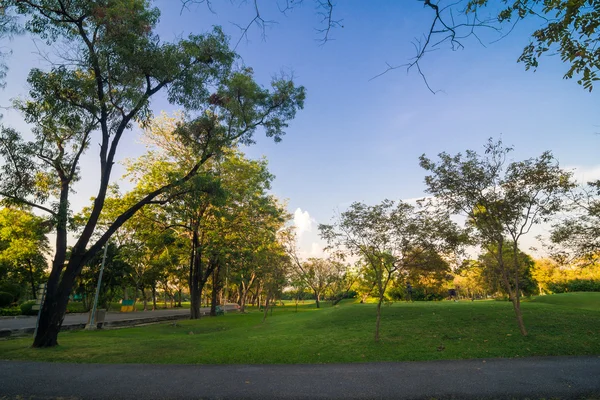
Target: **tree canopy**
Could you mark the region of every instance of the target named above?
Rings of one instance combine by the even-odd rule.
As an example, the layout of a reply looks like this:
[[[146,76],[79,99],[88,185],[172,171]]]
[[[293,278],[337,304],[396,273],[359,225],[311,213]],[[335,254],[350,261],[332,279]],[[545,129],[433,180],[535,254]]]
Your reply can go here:
[[[439,162],[432,161],[423,154],[420,158],[420,165],[431,174],[425,177],[427,192],[434,196],[430,201],[433,206],[441,208],[452,214],[465,216],[467,231],[475,242],[483,246],[495,259],[497,274],[512,302],[522,334],[527,334],[520,310],[520,300],[521,292],[519,280],[521,273],[521,260],[519,256],[519,244],[522,237],[528,233],[534,225],[549,221],[551,217],[561,210],[564,203],[564,197],[574,185],[571,174],[560,169],[557,161],[550,152],[543,153],[540,157],[519,161],[508,162],[507,158],[512,149],[503,145],[501,141],[489,139],[482,155],[468,149],[464,156],[460,153],[453,156],[446,153],[439,154]],[[512,263],[506,263],[505,252],[507,247],[512,248]]]

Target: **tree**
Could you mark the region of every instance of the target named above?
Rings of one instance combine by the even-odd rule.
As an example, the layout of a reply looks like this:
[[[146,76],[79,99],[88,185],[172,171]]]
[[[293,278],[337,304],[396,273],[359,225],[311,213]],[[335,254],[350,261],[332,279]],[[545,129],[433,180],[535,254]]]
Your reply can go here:
[[[594,181],[577,191],[573,191],[569,194],[568,211],[566,217],[553,225],[550,239],[552,243],[549,247],[554,257],[566,263],[570,260],[579,259],[595,262],[597,255],[600,251],[600,181]]]
[[[108,248],[107,250],[98,303],[108,310],[111,304],[116,298],[122,294],[122,288],[130,284],[132,275],[132,268],[124,259],[122,249],[112,242],[107,243]],[[84,267],[76,282],[74,291],[81,295],[84,306],[86,310],[90,309],[96,292],[103,255],[102,253],[97,253],[93,259]]]
[[[532,277],[532,270],[534,266],[534,260],[528,255],[517,249],[517,260],[518,266],[514,265],[514,252],[512,248],[512,244],[509,243],[504,246],[502,255],[504,264],[508,270],[519,272],[508,276],[511,287],[517,287],[517,279],[520,293],[529,296],[539,293],[536,280]],[[489,250],[480,255],[479,262],[481,265],[483,278],[488,284],[488,289],[493,292],[501,292],[507,295],[509,294],[504,285],[501,284],[502,280],[502,272],[499,268],[495,256],[497,249],[493,249],[495,253],[490,252]]]
[[[520,161],[507,162],[507,157],[513,148],[503,146],[502,142],[489,139],[483,156],[469,149],[464,156],[460,153],[454,156],[444,153],[439,154],[439,162],[433,162],[424,155],[420,156],[420,166],[431,174],[425,177],[427,192],[434,196],[432,203],[449,213],[466,217],[466,223],[473,240],[481,245],[492,255],[502,284],[512,303],[522,336],[527,334],[520,307],[520,285],[521,263],[519,255],[519,243],[521,238],[529,232],[534,225],[548,221],[552,215],[561,210],[564,202],[563,197],[574,185],[571,179],[571,174],[560,169],[558,163],[549,151],[544,153],[539,157]],[[506,264],[505,252],[507,247],[512,250],[512,263]]]
[[[342,279],[340,268],[341,264],[335,262],[334,260],[321,258],[310,258],[306,261],[302,261],[299,257],[297,249],[297,239],[295,233],[290,228],[282,232],[281,237],[285,250],[295,268],[295,274],[300,282],[312,290],[315,298],[317,308],[320,308],[320,302],[322,297],[336,279]]]
[[[445,286],[451,275],[450,261],[454,261],[447,257],[442,257],[438,252],[431,249],[425,250],[417,249],[417,254],[414,255],[415,262],[411,266],[400,278],[401,282],[399,282],[402,289],[406,288],[409,282],[416,293],[417,289],[421,293],[424,300],[443,298],[447,296],[447,292]],[[417,298],[417,293],[410,294],[411,300]]]
[[[54,347],[73,284],[83,267],[104,245],[119,227],[146,205],[165,201],[161,196],[194,177],[202,164],[236,142],[250,143],[256,130],[262,126],[269,137],[280,140],[288,121],[293,118],[297,109],[302,107],[304,90],[295,86],[291,80],[277,79],[272,82],[272,92],[253,82],[251,70],[231,71],[236,56],[229,48],[227,39],[218,27],[208,34],[191,35],[174,43],[162,42],[153,31],[161,13],[145,0],[86,1],[38,0],[8,0],[4,3],[27,19],[26,30],[52,43],[59,40],[66,43],[73,51],[55,62],[50,71],[34,69],[29,74],[30,98],[15,105],[33,127],[34,140],[26,143],[15,129],[3,128],[0,137],[0,156],[7,160],[2,167],[0,195],[7,201],[37,208],[53,216],[56,236],[55,253],[34,347]],[[171,103],[198,113],[196,118],[179,125],[177,133],[197,158],[187,173],[142,196],[118,217],[96,241],[91,240],[102,212],[120,140],[137,120],[144,126],[151,116],[150,99],[163,92]],[[79,176],[79,160],[97,134],[99,138],[99,186],[89,218],[74,244],[67,264],[67,240],[70,214],[69,197]]]
[[[457,291],[459,296],[465,296],[474,300],[476,297],[485,298],[490,291],[488,283],[485,278],[482,265],[476,260],[472,260],[468,259],[463,261],[455,273],[453,282]]]
[[[48,231],[48,225],[46,220],[25,210],[13,208],[3,208],[0,212],[0,264],[5,267],[0,269],[0,280],[4,282],[11,282],[23,287],[27,287],[32,297],[36,297],[38,284],[42,283],[46,277],[46,270],[48,266],[45,256],[49,253],[49,244],[46,235]]]
[[[532,33],[530,43],[524,47],[522,54],[518,57],[518,62],[524,63],[526,69],[537,69],[539,62],[539,58],[545,54],[559,54],[561,59],[569,68],[564,75],[565,80],[579,75],[578,83],[591,92],[594,82],[599,79],[597,75],[600,67],[599,27],[600,15],[600,2],[596,1],[516,0],[504,0],[506,7],[498,13],[497,20],[500,24],[510,24],[515,25],[522,19],[536,17],[542,24]],[[476,15],[479,10],[490,5],[490,0],[469,0],[465,11],[466,15]]]
[[[8,40],[12,39],[13,35],[21,33],[22,30],[12,9],[7,9],[4,5],[0,5],[0,44],[4,40]],[[4,87],[6,83],[4,80],[5,79],[7,70],[6,61],[7,56],[12,52],[4,46],[0,46],[0,88]]]
[[[564,280],[561,273],[559,266],[554,260],[547,258],[534,260],[534,265],[532,269],[532,276],[538,284],[538,289],[540,294],[547,294],[551,293],[549,285],[555,282]]]
[[[368,281],[373,282],[378,298],[376,317],[375,341],[379,341],[379,333],[381,314],[381,308],[389,282],[401,271],[406,272],[428,259],[422,255],[431,252],[440,252],[447,253],[451,250],[449,237],[458,235],[450,219],[441,215],[416,210],[415,206],[399,201],[397,204],[389,200],[385,200],[381,203],[373,206],[355,202],[345,211],[340,214],[332,225],[319,224],[320,236],[328,241],[329,246],[361,258],[365,265]]]
[[[305,262],[297,264],[298,266],[298,271],[306,283],[312,290],[315,297],[316,307],[320,309],[320,302],[322,297],[331,285],[337,271],[334,268],[334,266],[330,260],[321,258],[310,258]]]
[[[337,305],[342,300],[348,297],[349,293],[358,278],[355,270],[351,269],[350,265],[341,260],[330,258],[328,260],[331,266],[330,281],[328,289],[333,305]]]
[[[270,305],[270,302],[280,296],[283,289],[288,282],[288,277],[291,266],[291,261],[281,244],[276,242],[273,242],[266,252],[264,273],[262,277],[262,286],[265,293],[265,302],[264,313],[262,322],[265,322]]]

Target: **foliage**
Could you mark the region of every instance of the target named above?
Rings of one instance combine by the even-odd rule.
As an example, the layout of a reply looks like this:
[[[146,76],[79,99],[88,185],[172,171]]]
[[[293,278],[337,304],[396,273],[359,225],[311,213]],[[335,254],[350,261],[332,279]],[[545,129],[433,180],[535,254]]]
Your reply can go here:
[[[380,309],[390,282],[399,274],[408,275],[412,272],[442,266],[447,269],[447,263],[440,263],[440,253],[449,254],[455,248],[459,235],[453,222],[443,213],[430,213],[423,210],[418,210],[413,206],[401,201],[397,203],[386,199],[373,207],[360,203],[352,203],[348,209],[340,214],[333,225],[319,224],[320,235],[326,239],[330,247],[350,256],[356,256],[361,259],[363,267],[361,271],[362,279],[370,290],[377,294],[378,300],[375,340],[379,340]]]
[[[587,186],[571,193],[569,197],[569,203],[567,209],[569,212],[567,216],[560,221],[554,224],[550,238],[553,244],[549,246],[555,258],[562,260],[575,259],[573,258],[587,259],[589,263],[594,261],[600,251],[600,181],[589,182]]]
[[[548,290],[552,293],[582,292],[600,292],[600,280],[593,280],[575,279],[562,282],[553,282],[548,284]]]
[[[12,9],[8,9],[2,5],[0,7],[0,40],[12,39],[13,35],[21,33],[22,29]],[[0,88],[2,88],[6,85],[5,79],[7,70],[6,61],[7,56],[12,52],[4,46],[0,46]]]
[[[494,261],[486,266],[494,265],[495,274],[511,299],[522,334],[527,335],[520,308],[521,289],[519,282],[521,267],[519,252],[519,241],[533,226],[543,222],[548,222],[552,216],[562,209],[565,194],[574,187],[570,174],[561,170],[557,161],[550,152],[543,153],[540,157],[521,161],[506,162],[512,148],[503,146],[502,142],[489,139],[483,155],[478,155],[475,151],[467,150],[464,156],[460,153],[454,156],[444,153],[439,154],[439,162],[433,162],[424,155],[420,156],[420,165],[431,174],[425,177],[427,192],[435,196],[429,203],[451,214],[457,214],[466,217],[466,228],[473,243],[477,243],[484,247],[493,257]],[[511,249],[511,263],[507,265],[505,254],[506,248]]]
[[[0,316],[17,316],[21,314],[21,311],[19,307],[11,307],[9,308],[0,308]]]
[[[504,246],[502,255],[504,266],[512,271],[518,271],[519,288],[525,296],[538,295],[539,291],[536,280],[532,277],[532,272],[535,262],[530,256],[518,249],[517,261],[518,267],[514,265],[515,261],[513,256],[512,243]],[[502,272],[498,267],[498,263],[495,256],[498,250],[494,249],[491,251],[487,251],[480,255],[478,262],[481,264],[482,276],[483,280],[487,283],[486,292],[491,293],[501,292],[504,294],[509,295],[505,287],[501,284],[502,280],[501,276]],[[516,287],[515,277],[512,273],[508,278],[512,287]]]
[[[5,292],[0,292],[0,307],[5,307],[10,305],[15,302],[15,298],[13,294]]]
[[[499,12],[497,20],[501,23],[509,23],[513,25],[526,18],[537,18],[542,24],[532,33],[529,44],[524,49],[517,61],[524,63],[526,69],[537,69],[540,57],[546,54],[550,55],[559,54],[562,61],[569,67],[564,76],[565,80],[576,76],[580,77],[577,82],[585,88],[591,91],[595,82],[600,79],[597,75],[600,67],[600,45],[598,47],[600,19],[600,2],[590,0],[586,1],[546,0],[502,0],[506,7]],[[473,14],[485,7],[491,5],[489,0],[470,0],[465,11]]]
[[[28,291],[29,296],[35,297],[38,285],[44,281],[46,277],[47,262],[45,256],[49,251],[48,239],[45,235],[48,231],[48,225],[46,220],[28,211],[14,208],[2,208],[0,212],[0,279],[7,284],[11,283],[20,287],[19,296]]]
[[[20,313],[23,315],[30,315],[28,316],[37,315],[39,311],[33,310],[33,306],[36,304],[35,300],[30,300],[32,301],[27,301],[21,304],[20,307]]]
[[[238,143],[250,144],[257,129],[261,128],[277,142],[284,135],[287,124],[303,106],[305,90],[284,77],[274,78],[270,90],[255,83],[251,68],[233,69],[236,57],[220,27],[206,34],[193,34],[173,42],[161,41],[155,30],[161,12],[146,0],[78,0],[67,2],[52,0],[5,0],[4,7],[14,9],[26,22],[25,27],[28,32],[52,45],[58,42],[71,51],[56,54],[48,71],[33,68],[28,75],[29,97],[14,104],[32,127],[33,140],[25,141],[22,134],[11,128],[2,128],[0,135],[0,156],[6,160],[0,171],[0,194],[5,202],[34,207],[50,215],[56,235],[55,251],[46,300],[43,306],[38,333],[33,343],[37,347],[55,346],[70,292],[83,267],[97,254],[119,228],[141,209],[149,204],[167,201],[173,190],[191,180],[205,162]],[[151,101],[159,94],[164,94],[169,103],[183,108],[190,115],[174,132],[193,156],[187,170],[177,175],[167,174],[167,181],[150,191],[140,192],[133,202],[112,220],[102,234],[94,235],[104,207],[119,144],[135,122],[145,126],[152,118]],[[80,175],[80,160],[91,144],[99,142],[98,193],[67,258],[67,240],[72,215],[69,198]]]
[[[107,308],[110,303],[114,301],[117,296],[121,295],[121,288],[125,287],[131,284],[131,277],[133,273],[133,269],[124,259],[123,250],[118,247],[115,243],[109,241],[106,257],[101,286],[99,294],[98,306],[102,308]],[[103,253],[97,253],[83,269],[76,282],[73,293],[80,295],[84,301],[83,307],[85,312],[91,308],[96,291],[102,261]],[[68,307],[70,308],[71,302]]]
[[[0,292],[5,292],[10,293],[13,297],[14,299],[18,299],[21,297],[22,293],[22,287],[18,284],[11,282],[7,281],[3,281],[5,282],[0,283]]]

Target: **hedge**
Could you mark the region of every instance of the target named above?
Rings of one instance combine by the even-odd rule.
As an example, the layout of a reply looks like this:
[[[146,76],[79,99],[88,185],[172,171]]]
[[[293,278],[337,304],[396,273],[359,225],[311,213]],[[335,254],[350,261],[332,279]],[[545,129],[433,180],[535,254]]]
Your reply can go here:
[[[553,293],[580,292],[600,292],[600,280],[595,280],[591,279],[587,280],[583,279],[574,279],[568,281],[556,283],[548,283],[548,289]]]

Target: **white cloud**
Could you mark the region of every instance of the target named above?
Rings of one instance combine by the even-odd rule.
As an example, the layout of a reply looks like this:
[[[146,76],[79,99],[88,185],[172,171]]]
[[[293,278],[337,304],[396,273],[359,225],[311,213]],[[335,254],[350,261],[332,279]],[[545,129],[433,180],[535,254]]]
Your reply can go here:
[[[600,165],[593,165],[591,166],[567,166],[563,168],[566,170],[572,172],[575,179],[580,183],[584,184],[591,181],[600,180]]]
[[[313,242],[312,241],[311,248],[309,255],[311,257],[321,257],[325,254],[324,253],[322,246],[319,243]]]
[[[298,237],[302,236],[303,233],[312,231],[313,222],[316,222],[314,218],[310,217],[310,216],[308,211],[302,211],[301,208],[297,208],[294,213],[294,223]]]

